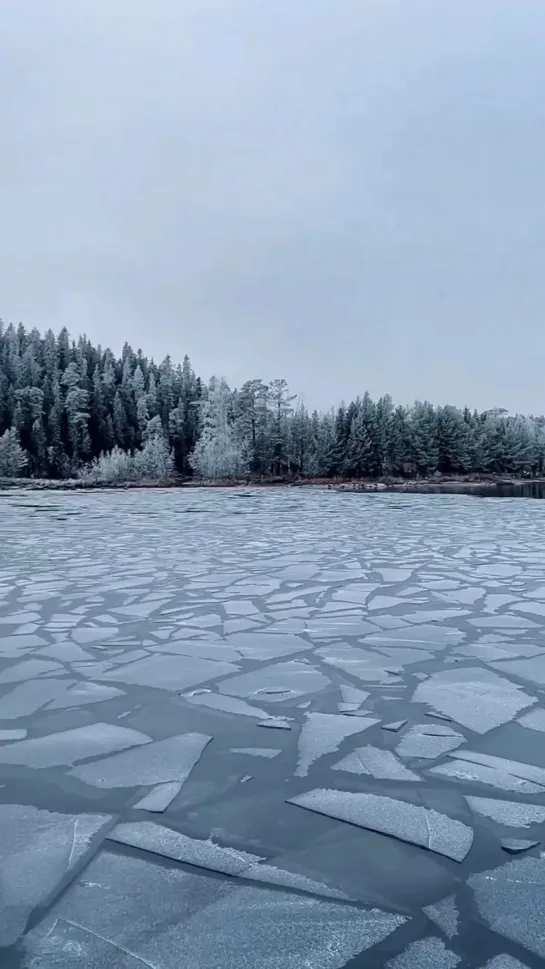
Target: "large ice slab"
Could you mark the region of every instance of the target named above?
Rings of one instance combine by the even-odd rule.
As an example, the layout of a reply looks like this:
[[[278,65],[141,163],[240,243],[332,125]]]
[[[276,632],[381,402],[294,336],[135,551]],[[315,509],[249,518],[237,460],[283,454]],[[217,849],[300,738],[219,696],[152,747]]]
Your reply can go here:
[[[377,718],[347,718],[341,714],[305,713],[305,722],[302,727],[298,741],[298,760],[295,775],[299,777],[306,776],[310,767],[316,760],[325,755],[336,751],[343,740],[355,734],[359,733],[380,722]]]
[[[528,713],[519,718],[517,722],[522,726],[540,732],[545,732],[545,709],[541,707],[532,710]]]
[[[399,678],[387,672],[387,668],[391,665],[391,661],[375,652],[368,651],[342,643],[329,645],[316,650],[316,654],[327,664],[340,669],[364,682],[373,683],[393,683],[400,682]]]
[[[441,939],[429,938],[411,943],[403,953],[386,963],[387,969],[454,969],[461,962],[461,958],[452,951],[447,949]]]
[[[200,758],[205,748],[212,738],[198,733],[191,733],[178,735],[159,741],[97,761],[73,769],[70,774],[93,786],[109,788],[148,786],[177,781],[183,783]]]
[[[429,774],[448,778],[458,782],[471,782],[492,786],[500,790],[527,795],[545,793],[545,788],[538,784],[517,777],[505,771],[500,770],[481,764],[474,763],[459,759],[455,759],[430,769]]]
[[[532,683],[545,684],[545,655],[539,655],[532,658],[496,661],[490,664],[496,669],[507,674],[524,679]]]
[[[306,965],[318,969],[341,969],[352,958],[381,942],[406,920],[401,916],[376,910],[363,910],[324,900],[249,886],[228,894],[204,912],[200,921],[200,933],[194,935],[188,948],[183,950],[189,966],[202,964],[203,969],[224,969],[231,965],[241,969],[299,969]]]
[[[478,814],[488,818],[504,826],[517,828],[528,827],[532,824],[540,824],[545,822],[545,806],[536,805],[520,802],[466,795],[465,799],[471,809]]]
[[[233,663],[190,657],[185,658],[172,655],[154,655],[110,671],[102,673],[94,678],[110,681],[114,681],[172,691],[181,691],[197,684],[236,672],[240,668]]]
[[[148,812],[159,813],[163,813],[177,796],[181,789],[182,785],[180,782],[168,782],[170,783],[161,784],[154,788],[146,795],[133,805],[134,809],[144,810]]]
[[[25,941],[26,945],[35,941],[24,962],[24,969],[74,969],[74,958],[86,969],[142,969],[151,965],[108,939],[73,922],[57,919],[48,931],[39,937],[36,929]]]
[[[340,687],[341,696],[344,703],[353,703],[359,706],[370,696],[369,692],[348,685],[342,684]]]
[[[0,808],[0,947],[13,944],[24,931],[28,918],[34,908],[45,903],[53,892],[59,887],[68,873],[76,868],[89,850],[95,836],[111,822],[111,816],[90,814],[74,815],[54,813],[29,806],[2,804]]]
[[[433,674],[425,681],[419,683],[412,697],[413,701],[426,703],[479,734],[483,734],[514,718],[520,711],[536,702],[535,698],[524,693],[521,687],[491,671],[475,667],[444,670]]]
[[[218,687],[221,692],[229,695],[249,698],[262,693],[267,696],[267,702],[280,702],[285,699],[317,692],[330,685],[330,681],[319,671],[310,665],[299,661],[293,660],[260,668],[244,674],[223,680]]]
[[[405,626],[401,628],[375,634],[366,637],[366,643],[381,647],[393,647],[397,645],[415,647],[419,646],[427,650],[440,651],[455,645],[464,639],[464,633],[457,629],[447,626],[442,626],[438,624],[423,622],[419,625]]]
[[[502,849],[511,854],[519,854],[537,846],[541,843],[539,841],[526,839],[501,839],[501,845]]]
[[[81,880],[64,896],[54,915],[94,936],[93,946],[84,965],[90,969],[109,969],[113,965],[133,969],[133,963],[122,959],[138,958],[141,966],[180,969],[180,952],[185,965],[202,969],[264,969],[301,969],[305,964],[313,969],[341,969],[355,956],[381,942],[406,921],[405,917],[376,910],[366,910],[312,897],[258,887],[234,887],[232,880],[193,875],[177,868],[160,866],[139,858],[123,857],[105,852],[92,861]],[[27,941],[27,969],[43,969],[52,964],[58,969],[73,969],[74,948],[65,946],[58,935],[58,924],[50,935],[36,932]],[[98,949],[106,943],[115,950],[102,948],[102,962]]]
[[[135,969],[159,966],[166,969],[178,969],[187,922],[230,890],[229,885],[223,880],[199,877],[173,867],[160,866],[143,857],[125,857],[105,851],[93,858],[80,879],[73,884],[54,910],[52,925],[44,932],[39,925],[25,939],[25,969],[74,969],[74,947],[64,931],[59,932],[57,918],[88,935],[77,938],[77,952],[85,958],[84,969],[134,969],[130,957],[136,961]]]
[[[395,837],[425,848],[460,862],[465,858],[472,845],[473,835],[471,828],[461,822],[427,808],[380,795],[357,793],[323,789],[317,789],[289,799],[289,803],[362,827]]]
[[[391,751],[367,745],[356,749],[350,753],[335,765],[333,765],[333,769],[346,771],[352,773],[371,776],[377,779],[411,782],[421,782],[421,778],[416,774],[405,767]]]
[[[55,766],[70,766],[80,760],[121,750],[138,745],[146,745],[151,743],[151,738],[138,731],[105,723],[96,723],[91,725],[31,739],[26,739],[0,749],[0,763],[13,764],[40,769]]]
[[[311,644],[297,635],[276,633],[265,631],[260,633],[252,632],[242,632],[229,635],[226,642],[235,648],[245,659],[249,659],[262,661],[312,649]]]
[[[434,724],[416,724],[407,731],[396,747],[396,752],[403,757],[411,758],[434,759],[457,748],[465,742],[465,737],[461,734],[448,727]]]
[[[258,719],[268,719],[271,715],[257,707],[252,706],[241,699],[217,693],[208,692],[204,693],[199,693],[195,695],[181,694],[182,699],[194,705],[207,707],[222,712],[230,713],[235,715],[252,717]]]
[[[300,890],[325,897],[347,900],[347,896],[338,890],[299,874],[282,870],[271,864],[262,865],[263,858],[256,855],[235,849],[222,847],[209,840],[200,840],[189,837],[180,832],[149,822],[118,824],[109,835],[110,839],[137,848],[153,852],[178,861],[231,876],[242,876],[247,880],[252,880]]]
[[[48,710],[65,708],[73,706],[92,704],[98,702],[103,702],[124,695],[122,690],[115,687],[111,687],[90,681],[86,681],[77,683],[72,686],[68,683],[65,690],[61,692],[52,700],[47,705]]]
[[[0,684],[5,683],[12,683],[29,680],[47,673],[56,672],[63,672],[63,667],[57,663],[39,659],[31,658],[10,666],[3,670],[0,674]]]
[[[120,823],[109,833],[109,839],[199,867],[229,875],[238,875],[263,860],[258,856],[234,849],[221,847],[210,840],[205,841],[191,838],[182,833],[151,822]]]
[[[458,751],[454,754],[450,754],[449,756],[472,763],[486,766],[538,784],[545,788],[545,769],[540,767],[479,752],[468,750]]]
[[[518,960],[507,954],[501,954],[488,961],[481,969],[528,969],[528,966],[522,963]]]
[[[527,856],[507,863],[499,868],[474,874],[468,878],[468,885],[473,890],[480,914],[491,930],[519,944],[539,956],[545,959],[545,934],[542,929],[545,924],[545,858],[542,854],[539,858]]]
[[[438,926],[447,937],[451,940],[458,933],[459,919],[459,914],[454,895],[450,895],[437,902],[425,907],[423,910],[427,917]]]

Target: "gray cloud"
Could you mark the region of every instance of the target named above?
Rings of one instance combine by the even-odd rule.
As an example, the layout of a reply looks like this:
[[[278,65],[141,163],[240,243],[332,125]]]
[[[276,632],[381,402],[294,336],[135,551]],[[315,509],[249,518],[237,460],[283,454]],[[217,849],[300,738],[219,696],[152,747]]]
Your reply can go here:
[[[223,374],[234,384],[252,376],[284,375],[310,406],[326,406],[365,391],[409,402],[417,396],[445,402],[542,412],[545,209],[544,4],[513,0],[275,0],[269,4],[237,0],[112,0],[108,5],[91,0],[4,0],[0,14],[0,213],[0,311],[5,318],[56,329],[63,325],[119,350],[125,339],[155,356],[188,354],[201,375]]]

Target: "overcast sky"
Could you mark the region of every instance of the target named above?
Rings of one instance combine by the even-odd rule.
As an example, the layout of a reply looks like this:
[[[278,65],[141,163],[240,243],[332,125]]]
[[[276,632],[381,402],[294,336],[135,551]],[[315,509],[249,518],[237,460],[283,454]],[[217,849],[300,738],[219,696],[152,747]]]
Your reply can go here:
[[[251,377],[284,376],[310,407],[325,407],[369,390],[374,395],[390,392],[397,402],[421,400],[545,412],[545,3],[541,0],[0,0],[0,317],[42,329],[63,327],[119,351],[125,340],[158,359],[169,352],[176,363],[187,352],[200,376],[223,375],[235,386]]]

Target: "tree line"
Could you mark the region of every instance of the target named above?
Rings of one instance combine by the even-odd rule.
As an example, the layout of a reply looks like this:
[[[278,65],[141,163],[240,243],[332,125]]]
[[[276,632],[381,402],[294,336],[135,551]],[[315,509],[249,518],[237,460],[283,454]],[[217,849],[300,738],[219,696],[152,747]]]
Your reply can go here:
[[[223,378],[214,377],[206,384],[195,374],[187,355],[181,364],[174,365],[169,355],[159,364],[125,344],[120,357],[81,336],[73,341],[65,328],[57,335],[0,323],[0,476],[65,479],[78,477],[100,484],[143,479],[159,480],[176,476],[213,480],[244,477],[320,477],[325,478],[428,477],[434,474],[489,473],[530,476],[543,474],[545,463],[545,417],[510,415],[501,408],[480,412],[417,401],[411,406],[395,405],[388,394],[374,401],[368,393],[324,413],[309,412],[283,380],[250,379],[238,389],[231,389]]]

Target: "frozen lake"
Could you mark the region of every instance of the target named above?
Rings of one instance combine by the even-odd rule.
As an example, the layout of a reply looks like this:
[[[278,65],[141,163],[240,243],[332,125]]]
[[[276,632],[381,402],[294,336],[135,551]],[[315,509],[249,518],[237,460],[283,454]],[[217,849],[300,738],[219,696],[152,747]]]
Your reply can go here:
[[[545,502],[446,495],[353,494],[314,489],[87,493],[7,493],[0,495],[0,963],[3,969],[328,969],[382,967],[397,969],[538,969],[545,958],[545,648]]]

